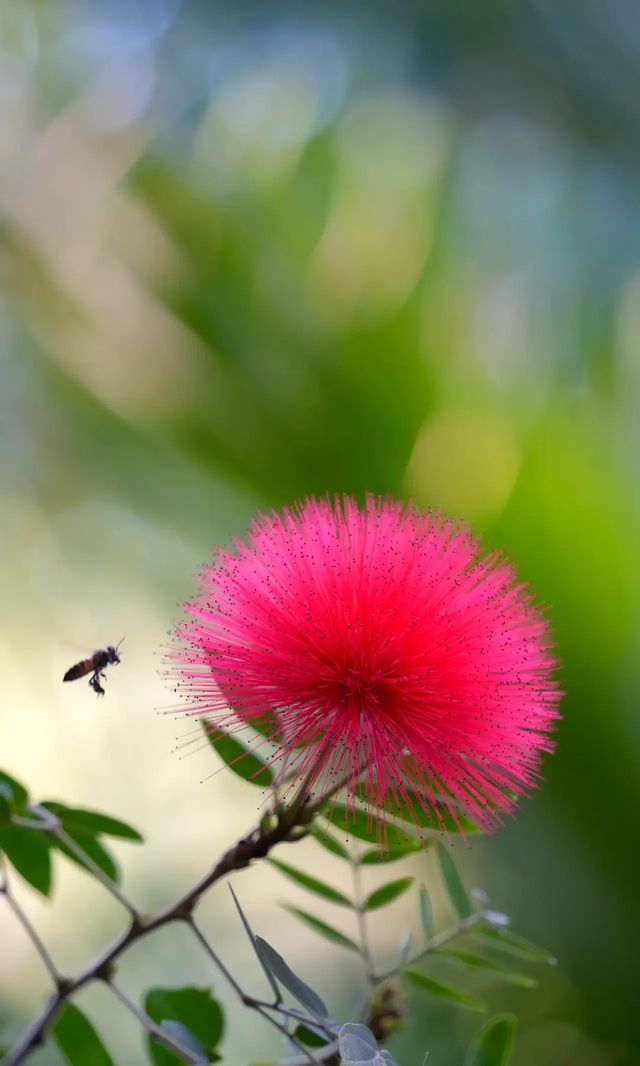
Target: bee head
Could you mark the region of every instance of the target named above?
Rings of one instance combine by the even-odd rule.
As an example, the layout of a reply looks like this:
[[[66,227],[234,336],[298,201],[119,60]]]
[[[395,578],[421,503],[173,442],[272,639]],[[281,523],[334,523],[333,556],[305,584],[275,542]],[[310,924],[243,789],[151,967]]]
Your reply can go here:
[[[113,646],[108,646],[106,649],[108,655],[108,659],[109,663],[120,663],[120,659],[119,657],[117,648]]]

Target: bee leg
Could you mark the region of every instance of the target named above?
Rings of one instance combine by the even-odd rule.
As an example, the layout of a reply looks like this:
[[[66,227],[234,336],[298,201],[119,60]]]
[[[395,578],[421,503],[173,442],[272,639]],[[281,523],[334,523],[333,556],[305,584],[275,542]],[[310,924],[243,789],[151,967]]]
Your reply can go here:
[[[105,691],[100,684],[100,674],[97,670],[92,676],[89,681],[89,685],[93,688],[97,695],[104,695]]]

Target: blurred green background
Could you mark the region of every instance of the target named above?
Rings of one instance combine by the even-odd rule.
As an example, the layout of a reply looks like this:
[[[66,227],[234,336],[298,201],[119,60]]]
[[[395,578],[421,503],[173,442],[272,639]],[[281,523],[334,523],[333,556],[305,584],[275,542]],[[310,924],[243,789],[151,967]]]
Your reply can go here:
[[[149,909],[173,898],[255,816],[256,792],[223,774],[201,783],[213,766],[206,750],[182,760],[171,752],[180,724],[154,713],[171,703],[157,667],[178,600],[191,594],[198,565],[262,508],[321,492],[388,493],[467,519],[487,544],[505,548],[549,612],[561,659],[564,717],[542,789],[499,836],[458,851],[469,884],[482,884],[520,932],[539,940],[561,960],[534,992],[495,988],[490,1003],[521,1018],[513,1066],[625,1066],[640,1061],[638,859],[640,720],[638,713],[638,385],[640,377],[639,28],[636,0],[600,4],[565,0],[268,4],[4,0],[0,6],[0,369],[2,765],[41,795],[104,808],[138,823],[151,841],[145,849],[120,849],[129,889]],[[75,970],[122,925],[121,915],[81,873],[60,868],[54,903],[20,897],[64,970]],[[255,923],[338,1008],[357,971],[280,911],[276,900],[296,896],[272,871],[237,876],[234,883]],[[0,1043],[12,1038],[43,1001],[47,981],[12,917],[0,909]],[[478,1018],[416,1000],[410,1026],[394,1046],[402,1065],[459,1065]],[[167,931],[125,957],[122,979],[135,994],[150,983],[212,982],[208,966],[178,932]],[[138,1029],[99,988],[79,997],[123,1064],[145,1061]],[[109,674],[105,701],[59,679],[80,654],[125,635],[123,664]],[[248,984],[259,983],[222,886],[203,905],[212,938]],[[259,1039],[233,1007],[226,1061],[240,1063],[278,1048],[269,1032]],[[35,1066],[60,1062],[47,1047],[33,1056]],[[379,940],[383,954],[398,931],[386,927]]]

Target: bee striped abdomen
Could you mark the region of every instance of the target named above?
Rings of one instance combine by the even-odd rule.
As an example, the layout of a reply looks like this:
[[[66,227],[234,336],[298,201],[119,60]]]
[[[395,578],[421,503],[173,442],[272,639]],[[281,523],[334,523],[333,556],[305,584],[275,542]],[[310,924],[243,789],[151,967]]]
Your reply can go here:
[[[94,669],[94,659],[92,657],[77,663],[66,671],[63,681],[73,681],[85,675]]]

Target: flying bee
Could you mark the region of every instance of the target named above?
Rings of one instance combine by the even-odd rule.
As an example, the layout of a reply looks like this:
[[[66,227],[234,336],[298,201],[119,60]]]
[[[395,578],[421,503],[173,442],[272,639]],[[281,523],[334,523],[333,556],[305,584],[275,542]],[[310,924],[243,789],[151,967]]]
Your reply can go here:
[[[73,681],[92,672],[89,683],[97,695],[104,695],[105,691],[100,682],[105,676],[104,669],[111,664],[119,664],[121,660],[118,653],[119,648],[125,637],[115,647],[110,645],[103,649],[96,650],[91,656],[77,663],[66,672],[63,678],[63,682]]]

